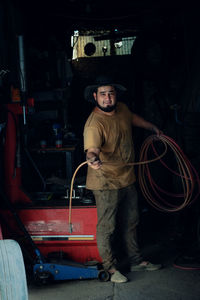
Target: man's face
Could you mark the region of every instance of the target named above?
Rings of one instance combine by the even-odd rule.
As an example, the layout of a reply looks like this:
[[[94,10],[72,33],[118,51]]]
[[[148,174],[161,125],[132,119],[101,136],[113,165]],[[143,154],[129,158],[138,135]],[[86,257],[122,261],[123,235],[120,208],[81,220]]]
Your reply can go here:
[[[93,93],[94,99],[96,100],[97,104],[97,106],[101,109],[106,112],[110,112],[114,110],[116,105],[116,92],[114,87],[112,86],[102,86],[97,89],[97,93]]]

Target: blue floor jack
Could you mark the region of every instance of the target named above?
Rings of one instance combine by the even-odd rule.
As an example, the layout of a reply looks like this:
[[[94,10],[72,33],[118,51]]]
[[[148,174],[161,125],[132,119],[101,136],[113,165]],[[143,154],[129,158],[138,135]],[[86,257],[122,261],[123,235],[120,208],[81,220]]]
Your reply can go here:
[[[110,277],[109,273],[102,269],[100,265],[88,266],[86,266],[83,264],[67,261],[63,263],[45,262],[42,257],[40,252],[38,249],[34,249],[37,256],[38,263],[34,264],[33,269],[35,282],[44,283],[48,281],[55,281],[53,280],[60,281],[65,280],[84,279],[88,279],[97,278],[101,281],[108,281]]]
[[[51,281],[71,280],[78,279],[91,279],[97,278],[101,281],[108,281],[111,275],[107,271],[103,270],[100,264],[97,264],[93,266],[85,266],[84,264],[80,264],[75,262],[64,261],[64,259],[62,263],[55,263],[56,258],[53,262],[49,262],[43,256],[40,251],[35,244],[20,218],[16,212],[13,206],[6,197],[4,193],[0,190],[1,197],[4,198],[4,202],[13,215],[20,229],[24,234],[26,239],[30,242],[32,248],[36,256],[34,260],[33,267],[33,273],[35,282],[42,284]]]

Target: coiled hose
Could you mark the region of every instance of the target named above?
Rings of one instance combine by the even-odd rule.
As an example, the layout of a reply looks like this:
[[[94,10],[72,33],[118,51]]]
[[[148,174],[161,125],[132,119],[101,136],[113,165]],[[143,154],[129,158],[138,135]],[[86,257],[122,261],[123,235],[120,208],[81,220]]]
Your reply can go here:
[[[162,134],[158,136],[154,135],[149,136],[144,142],[141,148],[139,162],[129,163],[125,165],[139,165],[138,171],[140,188],[144,196],[150,205],[151,205],[156,209],[160,211],[170,212],[174,212],[178,211],[182,209],[193,202],[197,198],[200,193],[200,185],[199,178],[197,172],[194,168],[181,149],[175,142],[172,138]],[[173,194],[159,187],[154,181],[150,171],[149,164],[158,161],[160,161],[161,164],[173,174],[177,176],[181,179],[183,190],[183,194]],[[72,233],[73,228],[71,219],[72,209],[72,194],[74,182],[75,177],[79,169],[88,163],[85,161],[78,166],[73,175],[71,182],[70,190],[69,211],[69,232]],[[162,159],[166,154],[170,149],[172,152],[178,167],[178,172],[170,168]],[[169,203],[166,199],[161,196],[162,193],[169,197],[176,198],[183,198],[183,203],[179,204],[173,204]],[[160,155],[158,153],[155,147],[158,143],[162,145],[163,150],[162,150]],[[194,191],[195,183],[199,184],[198,185],[198,193],[194,197]],[[148,152],[153,152],[154,157],[150,159],[148,157]],[[107,162],[105,161],[101,164],[116,164],[116,162]]]
[[[166,148],[166,144],[169,152],[171,152],[171,159],[173,159],[173,168],[169,167],[168,163],[165,163],[163,159],[160,159],[160,164],[164,167],[165,171],[169,171],[168,179],[171,175],[175,175],[179,180],[181,184],[182,188],[182,192],[176,194],[169,191],[158,186],[153,178],[148,164],[140,165],[138,171],[138,178],[140,187],[143,194],[147,201],[151,205],[156,209],[160,211],[169,212],[176,212],[181,210],[196,200],[200,193],[200,184],[199,177],[197,172],[181,149],[173,139],[167,136],[162,134],[156,140],[163,143]],[[148,152],[152,151],[154,155],[158,155],[155,148],[154,137],[150,135],[144,142],[141,148],[140,157],[140,161],[147,160],[148,158]],[[161,167],[159,171],[161,172]]]

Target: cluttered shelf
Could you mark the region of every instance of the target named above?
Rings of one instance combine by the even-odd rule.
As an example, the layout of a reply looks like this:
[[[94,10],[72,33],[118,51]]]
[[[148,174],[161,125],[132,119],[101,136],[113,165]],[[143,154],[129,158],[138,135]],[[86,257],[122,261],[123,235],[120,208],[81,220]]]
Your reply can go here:
[[[74,168],[74,153],[76,149],[76,145],[69,145],[71,146],[57,147],[44,147],[30,149],[36,162],[38,163],[37,164],[41,170],[43,169],[45,170],[41,171],[43,174],[51,172],[52,170],[52,173],[60,172],[61,173],[59,177],[65,178],[69,182],[71,179],[73,174]]]

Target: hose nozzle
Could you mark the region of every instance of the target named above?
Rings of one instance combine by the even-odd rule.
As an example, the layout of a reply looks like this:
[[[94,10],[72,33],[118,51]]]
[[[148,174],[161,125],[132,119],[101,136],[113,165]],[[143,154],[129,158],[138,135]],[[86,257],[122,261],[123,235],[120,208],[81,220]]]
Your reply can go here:
[[[72,233],[73,231],[73,227],[72,223],[69,223],[69,232]]]

